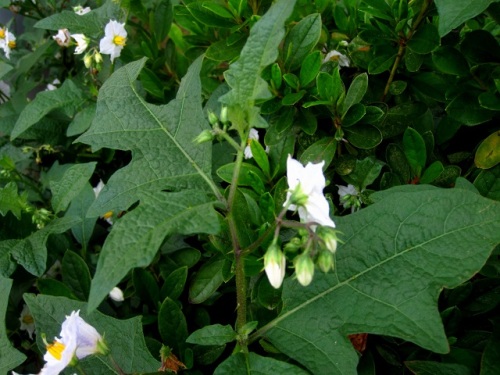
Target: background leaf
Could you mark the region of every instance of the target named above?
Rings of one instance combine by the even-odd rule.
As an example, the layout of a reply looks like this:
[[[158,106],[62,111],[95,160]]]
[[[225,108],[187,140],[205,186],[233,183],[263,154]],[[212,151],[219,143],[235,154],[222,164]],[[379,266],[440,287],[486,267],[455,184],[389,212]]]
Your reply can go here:
[[[116,286],[131,268],[148,266],[153,259],[165,237],[173,233],[184,234],[206,233],[213,234],[218,232],[219,226],[217,217],[212,203],[203,192],[188,190],[175,193],[161,193],[154,195],[150,193],[141,193],[141,204],[135,209],[118,220],[105,242],[97,264],[96,274],[93,279],[89,300],[89,310],[95,309],[106,295]]]
[[[284,66],[289,72],[299,68],[307,54],[311,51],[318,42],[321,34],[321,29],[322,25],[321,20],[321,14],[315,13],[307,16],[300,20],[292,29],[285,39],[283,50],[286,58],[285,59]]]
[[[437,0],[435,1],[439,16],[439,27],[438,25],[439,35],[442,37],[449,33],[453,29],[459,26],[466,21],[482,13],[494,0]]]
[[[468,191],[457,189],[438,189],[427,186],[420,188],[406,186],[385,191],[382,200],[353,215],[336,218],[337,227],[343,234],[341,238],[344,242],[337,251],[335,272],[328,274],[317,274],[309,288],[300,287],[292,278],[285,281],[283,292],[283,309],[279,317],[257,332],[271,341],[277,348],[302,364],[315,374],[356,374],[357,355],[346,335],[356,333],[372,333],[398,337],[439,353],[447,353],[449,347],[437,307],[437,299],[443,287],[452,288],[465,281],[481,268],[492,250],[500,240],[500,204]],[[310,350],[302,351],[305,344]]]
[[[308,373],[298,367],[291,364],[268,357],[260,356],[254,353],[249,353],[247,359],[243,353],[238,353],[231,356],[225,361],[218,366],[213,375],[231,375],[236,374],[259,375],[273,375],[277,374],[304,375]]]
[[[116,71],[105,83],[99,92],[96,115],[90,129],[76,140],[91,145],[94,151],[104,147],[132,151],[133,155],[131,163],[113,174],[89,211],[89,216],[99,216],[109,211],[118,212],[125,209],[138,200],[138,191],[147,192],[195,188],[206,188],[206,181],[210,181],[211,161],[211,144],[207,142],[193,147],[193,139],[202,131],[209,128],[202,111],[201,100],[201,85],[199,75],[203,58],[198,58],[190,67],[180,86],[176,98],[166,105],[159,106],[146,103],[136,89],[136,79],[145,63],[144,59],[131,63]]]

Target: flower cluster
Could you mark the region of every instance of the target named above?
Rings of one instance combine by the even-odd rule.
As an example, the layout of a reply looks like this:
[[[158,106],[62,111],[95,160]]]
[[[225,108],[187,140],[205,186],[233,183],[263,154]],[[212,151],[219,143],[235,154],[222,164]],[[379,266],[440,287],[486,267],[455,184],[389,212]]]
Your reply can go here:
[[[16,47],[16,37],[12,33],[8,31],[8,29],[4,27],[5,28],[0,28],[0,48],[4,50],[5,55],[9,60],[10,58],[10,51]]]
[[[122,50],[126,43],[127,38],[127,34],[124,23],[120,23],[115,20],[110,20],[106,25],[104,31],[104,36],[99,43],[99,53],[95,48],[90,52],[85,55],[84,59],[85,67],[90,68],[95,61],[97,67],[102,61],[101,53],[110,55],[111,62],[114,62],[114,59],[120,56]],[[61,47],[67,47],[72,44],[71,39],[73,39],[76,46],[74,54],[83,54],[87,49],[91,40],[83,34],[79,33],[73,34],[68,31],[68,29],[60,29],[57,34],[52,37]],[[90,8],[84,8],[80,7],[75,7],[74,10],[78,15],[83,15],[91,11]]]
[[[287,160],[287,179],[289,188],[284,206],[288,210],[298,211],[301,222],[305,224],[308,229],[301,239],[297,238],[292,239],[285,247],[285,251],[294,252],[303,247],[305,251],[295,257],[294,262],[297,279],[301,285],[306,286],[310,284],[313,278],[315,265],[313,260],[314,256],[321,271],[327,272],[333,268],[333,257],[337,247],[337,239],[335,231],[335,224],[329,214],[329,205],[323,193],[326,182],[322,169],[324,161],[316,164],[308,163],[305,167],[298,161],[289,156]],[[264,257],[264,267],[270,283],[274,288],[280,288],[285,275],[286,258],[277,244],[277,238],[268,249]],[[315,244],[319,244],[319,251],[315,250]]]
[[[44,340],[47,351],[44,356],[45,364],[40,373],[44,375],[57,375],[64,370],[67,366],[75,364],[77,360],[84,358],[90,355],[99,353],[105,355],[109,353],[109,350],[104,342],[103,338],[94,327],[85,322],[79,315],[79,310],[71,313],[62,324],[61,328],[60,337],[56,337],[51,345]]]

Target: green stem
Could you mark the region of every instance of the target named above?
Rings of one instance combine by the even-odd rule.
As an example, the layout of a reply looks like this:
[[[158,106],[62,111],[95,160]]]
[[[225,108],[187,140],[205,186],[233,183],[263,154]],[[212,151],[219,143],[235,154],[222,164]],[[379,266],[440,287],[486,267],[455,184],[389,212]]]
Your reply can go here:
[[[237,310],[236,329],[237,331],[243,327],[246,323],[246,302],[247,298],[246,291],[246,281],[244,269],[244,254],[240,246],[237,234],[236,223],[234,217],[233,207],[242,161],[243,163],[243,152],[248,134],[242,137],[241,147],[238,150],[230,188],[227,202],[228,212],[227,216],[232,243],[234,251],[235,261],[237,305]],[[247,345],[246,341],[239,342],[241,348],[245,353],[247,350]]]
[[[394,79],[396,72],[401,61],[405,53],[406,49],[407,42],[411,39],[413,35],[424,18],[428,7],[431,4],[432,0],[424,0],[422,7],[416,21],[415,21],[410,30],[406,36],[402,33],[400,33],[400,43],[397,55],[394,63],[391,70],[390,75],[385,87],[381,100],[383,102],[385,101],[386,97],[389,92],[390,86]]]
[[[224,130],[219,128],[215,128],[217,129],[214,129],[216,135],[220,135],[221,136],[237,151],[238,151],[242,150],[241,145],[240,145]],[[243,147],[243,151],[246,145],[246,143]]]

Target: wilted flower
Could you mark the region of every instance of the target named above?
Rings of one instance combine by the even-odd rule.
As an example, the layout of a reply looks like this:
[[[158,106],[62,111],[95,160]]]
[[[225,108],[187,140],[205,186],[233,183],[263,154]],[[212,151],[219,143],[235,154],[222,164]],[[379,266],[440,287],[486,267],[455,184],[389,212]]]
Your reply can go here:
[[[337,50],[333,50],[328,53],[325,57],[323,61],[323,63],[325,63],[329,61],[337,61],[340,68],[341,67],[348,67],[350,66],[350,62],[349,58],[338,51]]]
[[[127,33],[124,27],[125,25],[124,23],[120,23],[114,20],[110,20],[105,27],[105,36],[100,41],[100,46],[99,46],[101,54],[109,54],[112,62],[113,62],[115,58],[120,56],[122,50],[126,43]]]
[[[278,289],[281,285],[285,276],[286,258],[277,244],[273,242],[269,247],[264,256],[264,266],[266,274],[270,283],[274,288]]]
[[[89,7],[84,7],[80,5],[73,7],[74,12],[78,15],[83,15],[91,11],[91,8]]]
[[[124,297],[123,292],[120,288],[116,287],[115,287],[110,291],[109,296],[113,301],[120,302],[124,301]]]
[[[88,46],[89,40],[84,34],[71,34],[71,37],[76,41],[77,45],[75,49],[75,54],[81,54],[85,51]]]
[[[71,39],[70,38],[71,36],[68,30],[69,29],[60,29],[57,34],[52,37],[57,43],[59,46],[64,47],[68,47],[70,43]]]
[[[32,336],[35,330],[34,320],[27,305],[25,303],[24,305],[19,318],[20,324],[20,328],[21,330],[25,330],[28,332],[30,339],[34,339],[33,338]]]
[[[326,183],[322,170],[325,161],[317,164],[308,163],[305,167],[298,161],[294,159],[289,155],[287,162],[287,178],[289,189],[284,206],[288,206],[289,210],[298,210],[301,221],[306,223],[313,222],[325,226],[336,227],[329,215],[329,205],[323,194],[323,190]]]

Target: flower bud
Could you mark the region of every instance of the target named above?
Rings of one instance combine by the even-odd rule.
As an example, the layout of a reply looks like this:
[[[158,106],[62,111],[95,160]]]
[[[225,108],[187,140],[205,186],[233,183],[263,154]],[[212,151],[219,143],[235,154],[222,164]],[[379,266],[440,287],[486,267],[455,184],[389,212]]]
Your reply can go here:
[[[223,124],[226,124],[228,121],[228,108],[225,106],[223,106],[220,113],[220,119]]]
[[[318,228],[317,233],[320,238],[323,242],[325,248],[331,252],[333,255],[336,251],[337,247],[337,240],[336,231],[332,228],[325,226],[321,226],[323,227]]]
[[[264,257],[264,266],[266,274],[270,283],[275,289],[279,289],[283,281],[285,275],[286,259],[279,246],[274,241],[268,249]]]
[[[202,131],[193,141],[198,144],[200,144],[206,142],[211,141],[214,139],[214,135],[212,131],[207,129],[207,130]]]
[[[293,237],[284,247],[284,251],[287,252],[295,252],[302,247],[302,242],[300,238],[296,237]]]
[[[124,301],[124,297],[123,292],[120,288],[116,287],[115,287],[110,291],[109,296],[113,301],[120,302]]]
[[[311,282],[313,278],[314,274],[314,263],[307,252],[295,257],[294,262],[296,274],[297,279],[302,286],[308,286]]]
[[[216,114],[213,112],[209,110],[208,112],[208,116],[209,122],[212,126],[217,124],[219,120]]]
[[[95,60],[96,64],[99,64],[103,62],[103,60],[102,55],[98,52],[96,50],[96,53],[94,55],[94,62]]]
[[[83,59],[85,67],[88,69],[92,66],[93,58],[92,54],[89,52],[87,53],[86,53]]]
[[[321,251],[318,256],[317,263],[318,267],[320,268],[322,272],[326,273],[333,269],[334,267],[334,257],[332,253],[328,251]]]

